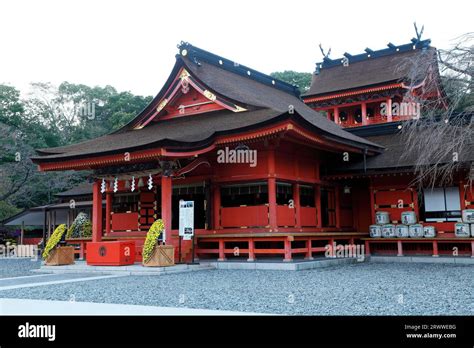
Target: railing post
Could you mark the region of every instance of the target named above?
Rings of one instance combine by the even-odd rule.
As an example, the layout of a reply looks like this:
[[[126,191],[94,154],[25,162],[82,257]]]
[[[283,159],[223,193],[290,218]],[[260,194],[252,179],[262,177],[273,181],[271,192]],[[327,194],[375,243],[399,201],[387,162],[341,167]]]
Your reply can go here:
[[[225,243],[223,239],[219,239],[219,256],[218,261],[224,261],[226,260],[225,255]]]
[[[397,256],[404,256],[403,253],[403,249],[402,242],[403,241],[399,240],[397,242],[397,249],[398,251]]]
[[[311,238],[308,238],[306,242],[307,250],[306,256],[305,259],[308,260],[313,260],[312,251],[312,243]]]
[[[292,257],[291,244],[292,239],[289,235],[284,241],[284,262],[290,262],[292,261]]]
[[[249,255],[247,260],[248,262],[252,262],[255,261],[255,247],[253,238],[250,238],[248,242]]]
[[[440,256],[439,255],[438,250],[438,241],[434,240],[433,243],[433,255],[431,256],[436,257]]]

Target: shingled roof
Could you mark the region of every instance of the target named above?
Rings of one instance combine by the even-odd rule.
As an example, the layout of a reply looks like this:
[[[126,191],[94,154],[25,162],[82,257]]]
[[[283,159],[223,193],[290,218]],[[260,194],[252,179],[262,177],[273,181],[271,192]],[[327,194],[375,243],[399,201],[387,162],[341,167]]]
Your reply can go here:
[[[284,119],[291,119],[302,124],[305,128],[337,142],[357,147],[380,151],[381,146],[345,131],[340,127],[304,104],[300,99],[298,89],[293,86],[221,57],[195,47],[184,42],[180,47],[180,54],[176,56],[176,64],[166,84],[146,109],[127,125],[114,133],[74,145],[37,150],[39,156],[33,158],[34,163],[52,162],[75,158],[85,158],[101,154],[110,154],[153,147],[175,146],[182,149],[201,148],[211,143],[219,135],[236,133],[263,126]],[[134,126],[156,108],[169,84],[175,75],[182,67],[213,92],[217,93],[248,108],[248,111],[236,113],[228,110],[211,112],[190,117],[181,117],[153,122],[138,131]],[[290,104],[294,106],[294,114],[288,114]],[[186,55],[181,54],[186,49]]]
[[[419,153],[407,153],[404,134],[400,132],[391,134],[387,134],[367,137],[367,139],[381,145],[385,148],[384,152],[376,156],[366,158],[365,169],[369,171],[374,170],[388,170],[410,168],[414,167],[419,157]],[[355,162],[346,162],[338,161],[337,165],[332,166],[339,172],[360,172],[364,170],[364,161],[361,159]],[[466,144],[464,150],[459,155],[459,161],[469,163],[474,161],[474,138]],[[448,156],[442,163],[453,160],[451,156]]]
[[[374,51],[367,49],[365,53],[356,55],[351,55],[346,53],[344,58],[334,59],[325,58],[323,62],[317,64],[316,72],[312,75],[312,81],[310,89],[305,93],[303,97],[314,96],[380,85],[390,83],[403,82],[410,74],[410,69],[412,69],[412,63],[418,59],[424,54],[430,59],[437,50],[433,47],[429,46],[431,40],[417,41],[411,42],[413,43],[397,46],[391,44],[385,49]],[[347,67],[342,63],[345,58],[348,63]]]

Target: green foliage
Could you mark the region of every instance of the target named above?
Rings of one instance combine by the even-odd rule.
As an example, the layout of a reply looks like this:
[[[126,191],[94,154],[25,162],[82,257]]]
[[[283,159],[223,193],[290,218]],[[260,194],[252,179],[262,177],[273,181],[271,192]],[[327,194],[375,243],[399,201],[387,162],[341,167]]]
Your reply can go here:
[[[2,221],[20,212],[21,210],[12,205],[7,202],[3,201],[0,201],[0,221]]]
[[[274,72],[269,75],[283,81],[289,83],[298,87],[301,92],[306,92],[310,87],[312,79],[312,73],[299,72],[288,70],[281,72]]]
[[[143,255],[143,260],[145,263],[148,262],[153,254],[153,252],[158,240],[158,238],[164,229],[164,224],[162,219],[157,219],[152,225],[150,229],[147,234],[145,242],[143,248],[142,257]]]
[[[66,230],[66,225],[64,224],[60,224],[55,230],[47,242],[46,246],[43,252],[42,257],[46,260],[49,256],[51,251],[57,246]]]
[[[0,122],[3,123],[14,126],[19,126],[21,123],[21,116],[24,111],[24,107],[20,99],[20,92],[13,87],[5,85],[0,85]]]
[[[91,236],[91,232],[88,236],[85,235],[92,231],[87,230],[90,228],[91,224],[88,218],[87,214],[86,214],[82,212],[78,214],[73,223],[68,230],[66,234],[66,238],[82,238]]]
[[[82,232],[82,237],[84,238],[88,238],[92,237],[92,224],[90,220],[87,220],[84,224]]]
[[[84,181],[89,173],[85,172],[38,172],[37,167],[31,162],[30,157],[35,156],[35,149],[62,146],[80,142],[107,134],[125,125],[147,106],[153,97],[136,96],[129,92],[118,92],[113,86],[91,87],[81,84],[63,83],[57,87],[47,83],[32,83],[30,92],[23,100],[18,90],[11,86],[0,84],[0,202],[4,200],[5,209],[0,209],[0,217],[5,217],[15,213],[14,207],[25,209],[35,206],[49,204],[55,201],[54,194],[68,189]],[[79,110],[89,103],[95,105],[94,117],[85,117]]]

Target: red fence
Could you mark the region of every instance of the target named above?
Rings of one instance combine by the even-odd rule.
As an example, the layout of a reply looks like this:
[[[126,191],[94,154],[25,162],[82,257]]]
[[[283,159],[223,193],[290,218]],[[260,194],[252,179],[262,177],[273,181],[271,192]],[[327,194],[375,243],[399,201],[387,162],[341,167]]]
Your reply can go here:
[[[134,212],[128,213],[116,213],[112,214],[112,231],[116,232],[117,231],[137,231],[139,226],[138,224],[139,220],[138,213]]]
[[[269,210],[267,205],[261,205],[259,206],[252,206],[230,207],[225,207],[221,208],[221,223],[222,227],[226,228],[231,227],[263,227],[269,225],[269,217],[268,219]]]
[[[302,227],[308,227],[317,226],[317,211],[315,207],[301,207],[301,223]]]
[[[282,227],[287,226],[295,226],[296,222],[295,217],[295,208],[291,208],[287,205],[277,205],[277,225]]]

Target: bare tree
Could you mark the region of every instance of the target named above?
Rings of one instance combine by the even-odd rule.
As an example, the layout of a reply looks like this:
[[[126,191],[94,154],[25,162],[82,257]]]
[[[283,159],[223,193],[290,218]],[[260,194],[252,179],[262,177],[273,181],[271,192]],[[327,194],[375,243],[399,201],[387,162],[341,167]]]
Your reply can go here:
[[[468,33],[455,39],[455,43],[451,49],[444,49],[425,48],[418,54],[404,62],[399,68],[409,72],[405,82],[406,94],[403,100],[416,103],[420,106],[421,116],[403,124],[402,129],[402,140],[405,146],[405,152],[400,161],[414,163],[415,178],[414,184],[421,186],[443,185],[452,183],[455,175],[459,175],[467,171],[466,178],[471,186],[474,179],[474,168],[471,164],[474,152],[474,120],[472,116],[474,112],[474,33]],[[417,30],[418,42],[422,35]]]

